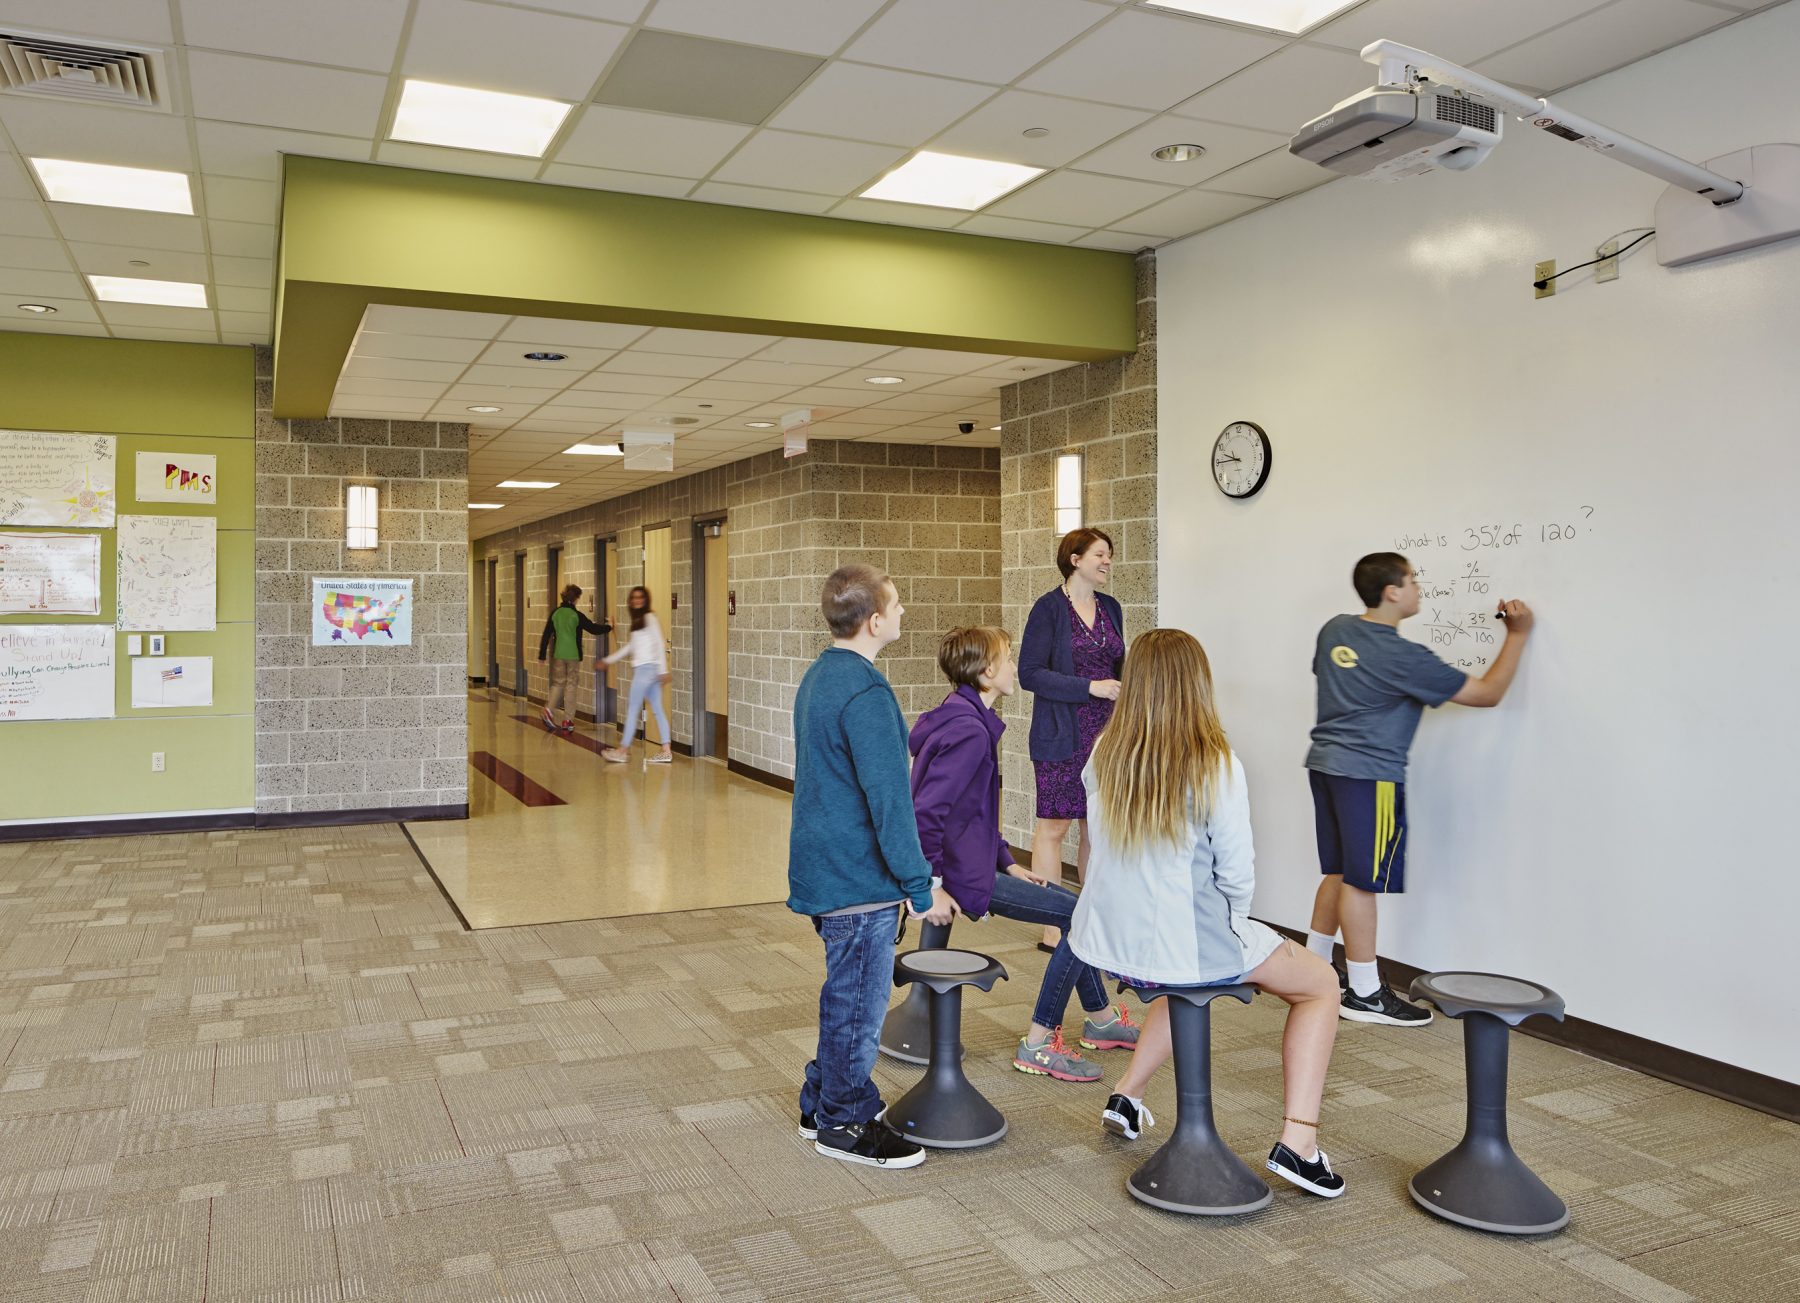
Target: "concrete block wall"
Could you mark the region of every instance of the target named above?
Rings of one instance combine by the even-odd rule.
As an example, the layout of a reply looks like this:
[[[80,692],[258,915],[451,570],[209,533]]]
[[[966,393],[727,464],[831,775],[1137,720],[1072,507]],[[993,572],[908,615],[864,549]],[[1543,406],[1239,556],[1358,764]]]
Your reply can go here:
[[[280,421],[272,417],[272,352],[256,348],[256,806],[258,814],[467,805],[467,426],[460,424],[371,420]],[[413,581],[413,644],[311,646],[311,579],[363,574]],[[380,547],[370,552],[344,547],[345,488],[353,483],[380,487]]]
[[[1003,619],[1017,639],[1035,600],[1062,582],[1055,564],[1054,465],[1057,454],[1076,450],[1084,454],[1084,523],[1106,530],[1115,543],[1115,562],[1108,590],[1123,606],[1128,639],[1156,624],[1157,524],[1156,263],[1148,250],[1137,259],[1138,349],[1127,357],[1066,368],[1003,387],[1000,462],[1000,542]],[[1020,692],[1003,741],[1003,831],[1013,845],[1029,848],[1034,823],[1035,783],[1027,742],[1031,695]],[[1063,852],[1065,861],[1075,862],[1076,844],[1073,830]]]

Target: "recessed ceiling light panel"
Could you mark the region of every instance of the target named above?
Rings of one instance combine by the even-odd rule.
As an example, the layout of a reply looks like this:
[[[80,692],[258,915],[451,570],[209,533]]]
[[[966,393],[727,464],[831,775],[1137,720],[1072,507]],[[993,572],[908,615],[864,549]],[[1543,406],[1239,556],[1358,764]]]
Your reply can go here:
[[[1147,7],[1169,10],[1227,23],[1290,35],[1300,35],[1355,4],[1359,0],[1144,0]]]
[[[623,448],[616,444],[607,445],[597,444],[578,443],[564,450],[564,455],[599,456],[623,456]]]
[[[497,413],[501,411],[501,407],[494,405],[473,405],[466,408],[470,413],[487,414]]]
[[[904,383],[904,378],[896,376],[881,375],[864,377],[864,382],[876,385],[896,385]]]
[[[573,106],[551,100],[406,79],[390,137],[395,140],[530,157],[542,157]]]
[[[776,423],[771,421],[751,421],[745,423],[747,428],[758,429],[770,429],[775,428]]]
[[[29,159],[50,201],[192,215],[194,211],[189,178],[183,173],[47,158]]]
[[[860,194],[866,198],[966,210],[978,210],[1040,175],[1047,169],[921,150]]]
[[[469,510],[483,510],[502,509],[505,504],[483,503],[471,503],[467,504]]]
[[[509,480],[500,482],[496,487],[525,489],[546,489],[558,487],[561,482],[525,481]]]
[[[88,279],[97,298],[111,302],[203,309],[209,307],[205,284],[156,280],[88,274]]]

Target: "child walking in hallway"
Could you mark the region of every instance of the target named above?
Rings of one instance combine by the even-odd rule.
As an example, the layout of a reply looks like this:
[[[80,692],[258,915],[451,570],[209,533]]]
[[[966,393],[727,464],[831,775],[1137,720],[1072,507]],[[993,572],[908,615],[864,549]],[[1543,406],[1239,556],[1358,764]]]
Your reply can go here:
[[[662,743],[660,752],[647,757],[646,763],[668,764],[672,761],[670,726],[663,706],[661,687],[671,679],[667,664],[666,646],[660,624],[651,609],[651,595],[646,587],[636,586],[629,590],[627,602],[631,631],[625,644],[612,654],[596,662],[597,667],[607,668],[628,655],[633,669],[621,745],[602,749],[601,755],[608,761],[623,763],[629,759],[647,701],[661,731]]]

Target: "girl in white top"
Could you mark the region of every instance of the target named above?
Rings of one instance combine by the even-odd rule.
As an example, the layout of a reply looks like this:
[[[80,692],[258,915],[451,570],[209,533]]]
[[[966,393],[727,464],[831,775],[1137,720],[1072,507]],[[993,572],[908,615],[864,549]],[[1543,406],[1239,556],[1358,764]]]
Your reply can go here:
[[[1200,643],[1182,630],[1156,629],[1139,636],[1126,655],[1117,706],[1084,771],[1091,847],[1086,883],[1073,913],[1069,941],[1077,957],[1133,986],[1193,987],[1232,982],[1252,984],[1292,1006],[1283,1040],[1284,1126],[1267,1162],[1268,1169],[1312,1193],[1333,1199],[1345,1186],[1317,1145],[1318,1119],[1324,1081],[1338,1023],[1339,993],[1330,964],[1248,916],[1255,882],[1247,782],[1215,713],[1210,667]],[[1102,1116],[1111,1133],[1133,1140],[1154,1121],[1141,1098],[1152,1075],[1171,1053],[1167,998],[1153,1000],[1129,1066]]]
[[[659,622],[651,612],[651,597],[646,587],[636,586],[629,591],[627,605],[630,618],[630,631],[626,643],[612,654],[596,662],[597,667],[608,669],[619,660],[628,656],[633,669],[621,748],[603,748],[601,755],[607,760],[622,764],[628,760],[647,701],[655,716],[662,734],[661,753],[647,757],[646,763],[671,763],[670,729],[663,705],[660,687],[672,677],[667,669],[666,646]]]

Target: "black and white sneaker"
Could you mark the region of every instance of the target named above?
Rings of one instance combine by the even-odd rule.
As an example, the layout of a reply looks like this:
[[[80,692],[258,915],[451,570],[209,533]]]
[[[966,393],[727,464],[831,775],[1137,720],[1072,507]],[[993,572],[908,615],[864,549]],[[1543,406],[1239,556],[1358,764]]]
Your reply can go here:
[[[1345,1020],[1405,1027],[1421,1027],[1431,1023],[1433,1017],[1430,1011],[1403,1000],[1384,984],[1368,996],[1361,996],[1348,986],[1343,990],[1340,999],[1340,1017]]]
[[[1317,1151],[1314,1160],[1305,1160],[1284,1144],[1278,1142],[1272,1149],[1266,1164],[1267,1169],[1310,1193],[1329,1199],[1340,1197],[1347,1187],[1344,1179],[1332,1170],[1328,1157],[1322,1149]]]
[[[1154,1119],[1148,1107],[1135,1105],[1128,1097],[1116,1093],[1110,1096],[1102,1115],[1102,1125],[1107,1132],[1127,1140],[1137,1140],[1145,1130],[1154,1125]]]
[[[889,1169],[913,1168],[924,1162],[926,1155],[924,1149],[881,1121],[875,1120],[867,1124],[837,1128],[827,1127],[819,1129],[814,1146],[819,1154],[845,1161]]]
[[[802,1112],[800,1116],[799,1124],[797,1129],[799,1137],[804,1140],[817,1140],[819,1129],[814,1114]]]
[[[1349,982],[1347,970],[1334,964],[1334,970],[1336,974],[1340,992],[1345,991],[1349,989]]]

